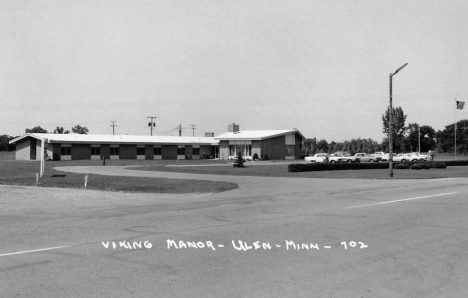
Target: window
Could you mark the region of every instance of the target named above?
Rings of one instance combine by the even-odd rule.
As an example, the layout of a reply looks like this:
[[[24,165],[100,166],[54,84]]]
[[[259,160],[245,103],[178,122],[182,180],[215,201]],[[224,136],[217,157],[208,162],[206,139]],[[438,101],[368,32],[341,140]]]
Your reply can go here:
[[[162,148],[160,147],[154,147],[154,155],[162,155]]]
[[[100,155],[100,147],[91,147],[91,155]]]
[[[119,147],[110,147],[110,155],[119,155]]]
[[[180,155],[185,155],[185,147],[178,147],[177,154]]]
[[[193,155],[200,155],[200,148],[193,148]]]
[[[143,147],[137,147],[137,155],[145,155],[145,148]]]
[[[230,145],[230,155],[233,156],[237,156],[237,152],[240,151],[242,152],[242,155],[247,156],[251,156],[251,153],[252,145]]]
[[[71,147],[61,147],[61,155],[71,155]]]

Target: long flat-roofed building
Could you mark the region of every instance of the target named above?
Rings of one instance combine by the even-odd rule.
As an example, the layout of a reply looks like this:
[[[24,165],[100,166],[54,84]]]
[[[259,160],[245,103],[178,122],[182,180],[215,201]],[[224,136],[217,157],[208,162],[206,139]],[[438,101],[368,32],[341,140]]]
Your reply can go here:
[[[68,134],[54,134],[28,133],[10,141],[10,143],[16,143],[16,160],[41,160],[40,152],[44,147],[45,158],[56,160],[74,160],[99,159],[103,158],[110,159],[140,159],[144,160],[163,159],[198,159],[202,157],[215,158],[217,154],[218,142],[212,137],[192,137],[158,136],[114,135]]]
[[[304,137],[297,129],[283,130],[251,130],[241,131],[238,124],[233,124],[228,125],[228,131],[216,137],[141,136],[135,135],[104,135],[82,134],[57,134],[27,133],[10,141],[10,144],[16,143],[16,160],[41,160],[40,152],[44,149],[44,159],[63,160],[122,159],[133,159],[150,160],[159,159],[168,160],[209,158],[234,159],[240,150],[246,159],[253,159],[256,153],[259,159],[267,157],[275,160],[288,159],[300,159]],[[215,135],[211,133],[207,135]]]

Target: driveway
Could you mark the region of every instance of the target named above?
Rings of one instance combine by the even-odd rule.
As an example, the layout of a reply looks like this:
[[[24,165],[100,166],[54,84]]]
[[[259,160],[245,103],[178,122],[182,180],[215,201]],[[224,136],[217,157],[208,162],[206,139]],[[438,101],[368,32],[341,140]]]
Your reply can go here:
[[[221,176],[138,171],[119,167],[64,167],[60,170],[94,174],[170,178],[224,181],[239,183],[238,189],[221,193],[173,195],[163,194],[143,194],[10,186],[0,186],[0,261],[0,297],[297,297],[464,297],[468,289],[465,278],[468,274],[468,232],[467,179],[397,180],[347,180]]]

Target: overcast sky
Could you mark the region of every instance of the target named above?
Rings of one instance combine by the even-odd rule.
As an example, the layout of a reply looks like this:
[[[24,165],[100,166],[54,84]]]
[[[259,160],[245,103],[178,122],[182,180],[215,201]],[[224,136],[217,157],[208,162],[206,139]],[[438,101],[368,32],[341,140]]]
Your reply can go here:
[[[224,133],[229,123],[237,122],[242,130],[298,128],[305,137],[339,141],[355,138],[372,138],[380,142],[383,138],[381,117],[389,103],[389,74],[407,62],[407,67],[393,77],[393,106],[401,106],[408,116],[407,122],[429,125],[438,130],[457,120],[468,118],[466,109],[456,112],[454,100],[468,100],[468,1],[407,1],[347,0],[333,1],[173,0],[108,0],[67,0],[45,1],[0,0],[0,134],[19,135],[27,128],[39,125],[51,132],[57,125],[68,129],[77,124],[88,127],[93,134],[112,134],[111,121],[116,121],[116,134],[134,134],[149,135],[147,116],[156,116],[157,133],[162,134],[181,124],[184,128],[196,123],[195,136],[203,136],[205,132]],[[183,135],[192,135],[192,130],[184,129]]]

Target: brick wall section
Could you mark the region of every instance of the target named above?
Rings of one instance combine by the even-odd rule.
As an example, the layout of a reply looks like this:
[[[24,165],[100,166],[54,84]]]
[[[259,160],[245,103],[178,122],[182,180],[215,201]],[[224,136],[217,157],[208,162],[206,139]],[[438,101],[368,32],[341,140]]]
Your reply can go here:
[[[225,140],[220,140],[219,145],[220,150],[219,153],[219,158],[227,160],[229,157],[229,141]]]
[[[30,160],[36,160],[37,153],[36,149],[36,145],[37,141],[35,138],[30,138]]]
[[[61,145],[58,143],[53,143],[52,146],[52,156],[53,160],[60,160],[61,152]]]
[[[101,144],[101,147],[100,151],[101,157],[104,157],[106,159],[110,159],[110,145],[108,144]]]
[[[71,160],[90,160],[91,158],[91,145],[89,144],[71,144]]]
[[[212,155],[213,155],[212,150],[212,146],[206,145],[200,145],[200,156],[207,155],[208,157]]]
[[[136,150],[137,146],[135,145],[130,145],[122,144],[120,145],[119,146],[119,159],[137,159],[137,148]]]
[[[262,158],[261,141],[255,140],[253,140],[252,143],[252,150],[251,155],[252,153],[252,159],[255,153],[258,155],[258,158]]]
[[[153,160],[154,158],[154,146],[152,145],[146,145],[145,148],[145,159],[148,160]]]
[[[187,157],[188,155],[190,159],[193,155],[193,149],[192,145],[185,145],[185,154]]]
[[[280,136],[268,139],[265,139],[261,141],[261,147],[262,159],[265,154],[267,154],[269,158],[270,159],[277,160],[281,159],[285,159],[286,155],[285,136],[283,135],[281,136]]]
[[[162,148],[162,159],[165,160],[177,160],[177,145],[163,145]]]
[[[30,152],[30,145],[31,143],[30,138],[25,138],[17,142],[16,143],[16,151],[15,156],[16,154],[16,160],[29,160],[31,159]]]

